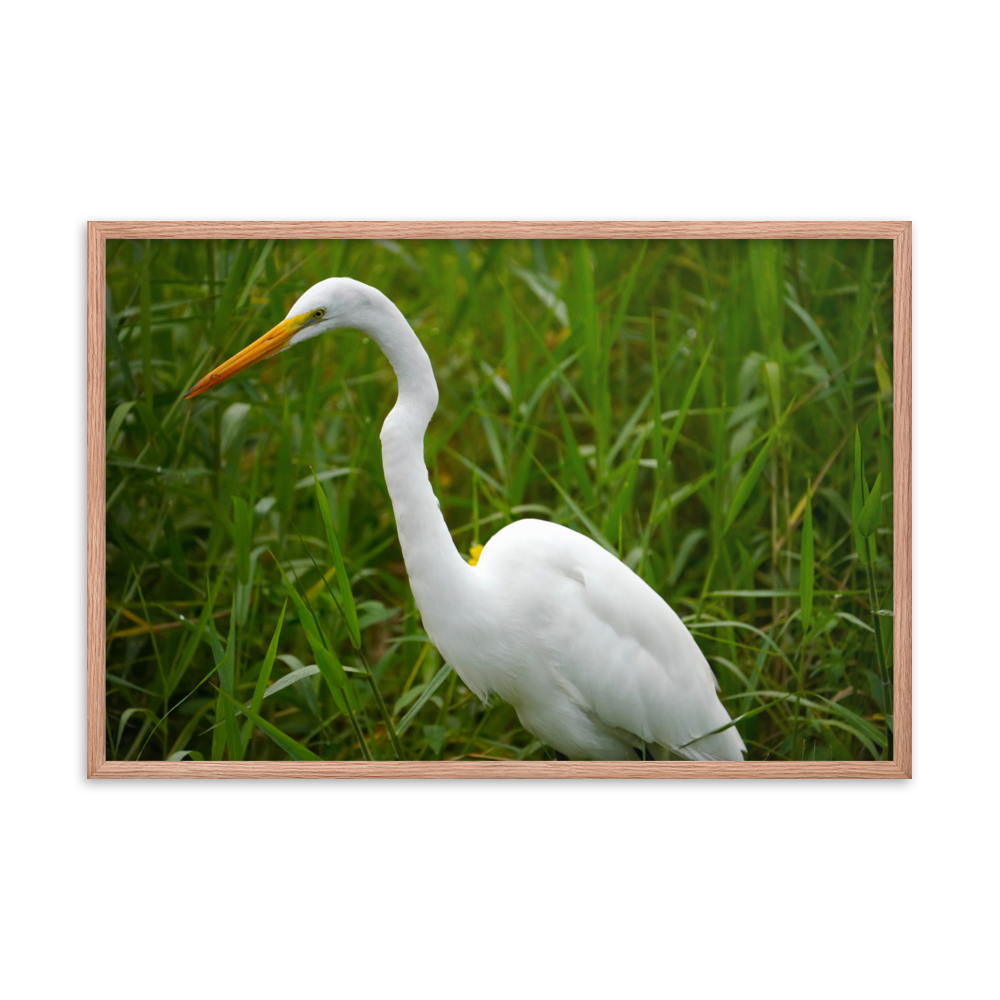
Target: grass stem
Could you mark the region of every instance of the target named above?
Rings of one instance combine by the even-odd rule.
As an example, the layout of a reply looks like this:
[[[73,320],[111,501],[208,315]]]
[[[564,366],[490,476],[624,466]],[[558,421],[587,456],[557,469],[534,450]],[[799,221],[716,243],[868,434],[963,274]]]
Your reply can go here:
[[[881,631],[881,624],[879,612],[879,607],[873,570],[873,562],[870,558],[866,564],[867,577],[875,637],[876,655],[880,679],[883,691],[883,705],[886,718],[886,758],[892,760],[892,732],[889,721],[892,714],[892,689],[887,667]]]

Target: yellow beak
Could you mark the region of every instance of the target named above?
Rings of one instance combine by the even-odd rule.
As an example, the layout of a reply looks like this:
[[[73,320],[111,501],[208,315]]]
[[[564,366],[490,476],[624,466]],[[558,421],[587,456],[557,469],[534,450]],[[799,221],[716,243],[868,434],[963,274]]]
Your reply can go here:
[[[313,318],[311,312],[287,318],[255,341],[209,373],[188,391],[184,398],[190,399],[218,385],[257,362],[272,356],[287,347],[291,338]]]

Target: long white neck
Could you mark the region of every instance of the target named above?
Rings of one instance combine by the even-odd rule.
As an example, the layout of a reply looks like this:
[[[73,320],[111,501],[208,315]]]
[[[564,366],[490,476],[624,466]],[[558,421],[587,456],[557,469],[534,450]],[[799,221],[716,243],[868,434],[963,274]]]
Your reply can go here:
[[[395,516],[402,551],[413,593],[429,636],[440,648],[445,637],[440,626],[472,601],[475,572],[458,553],[430,483],[423,453],[424,433],[437,406],[439,395],[430,360],[420,341],[398,308],[384,294],[367,286],[363,300],[355,308],[350,325],[365,332],[382,348],[397,376],[399,387],[398,400],[385,420],[381,432],[384,472]]]

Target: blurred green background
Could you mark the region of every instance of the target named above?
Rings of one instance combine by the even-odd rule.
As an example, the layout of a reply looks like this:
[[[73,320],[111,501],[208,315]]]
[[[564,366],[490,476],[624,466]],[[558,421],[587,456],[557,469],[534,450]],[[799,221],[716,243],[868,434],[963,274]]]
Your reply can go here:
[[[883,759],[891,754],[891,698],[879,675],[891,671],[892,549],[892,241],[148,241],[109,241],[107,248],[107,754],[110,759],[392,759],[548,758],[554,754],[522,729],[509,705],[479,703],[428,643],[409,590],[382,472],[378,431],[395,398],[395,378],[378,348],[353,330],[322,336],[287,351],[190,402],[181,396],[198,378],[274,325],[307,287],[330,275],[347,275],[378,287],[401,308],[430,354],[442,397],[424,448],[431,478],[459,550],[465,553],[519,516],[564,523],[612,548],[683,616],[709,660],[752,759]],[[317,486],[328,505],[359,620],[360,649],[354,648]],[[859,508],[880,475],[880,518],[867,506],[868,540],[856,538]],[[875,554],[867,567],[858,558],[859,543]]]

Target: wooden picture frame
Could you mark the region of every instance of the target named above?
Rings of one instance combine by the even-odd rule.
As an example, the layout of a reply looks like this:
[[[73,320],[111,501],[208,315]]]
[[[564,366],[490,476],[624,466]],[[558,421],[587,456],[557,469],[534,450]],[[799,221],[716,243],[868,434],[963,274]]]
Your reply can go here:
[[[186,222],[89,222],[88,229],[87,330],[87,412],[87,591],[87,776],[106,778],[377,778],[665,778],[907,778],[912,776],[911,457],[912,250],[910,222]],[[105,241],[109,239],[305,238],[309,239],[572,238],[609,239],[893,239],[894,384],[894,564],[894,757],[893,761],[713,762],[600,762],[532,761],[224,762],[176,761],[110,762],[106,760],[105,629],[105,309]]]

